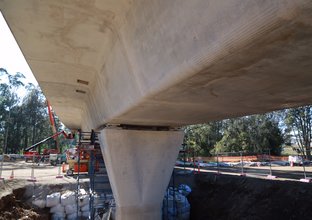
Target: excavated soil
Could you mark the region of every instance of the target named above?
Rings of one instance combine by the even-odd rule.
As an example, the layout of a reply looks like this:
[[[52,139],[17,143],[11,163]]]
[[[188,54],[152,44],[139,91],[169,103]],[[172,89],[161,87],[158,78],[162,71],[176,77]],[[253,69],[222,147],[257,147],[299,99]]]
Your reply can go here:
[[[41,209],[37,208],[31,204],[33,198],[44,199],[47,197],[45,196],[54,192],[62,192],[66,190],[72,190],[76,188],[76,184],[70,184],[72,183],[64,184],[29,184],[29,182],[23,180],[13,179],[15,180],[4,181],[0,181],[0,220],[47,220],[51,218],[51,216],[49,212],[49,208],[45,208]],[[86,188],[87,183],[81,183],[81,188]]]
[[[194,179],[194,183],[192,191],[188,198],[191,205],[191,220],[249,220],[280,220],[278,219],[287,220],[295,219],[306,220],[312,220],[312,184],[290,181],[267,180],[226,175],[201,174],[188,177]]]
[[[42,220],[50,218],[42,211],[44,210],[35,210],[25,203],[23,196],[25,192],[26,188],[20,188],[18,189],[14,189],[12,194],[7,194],[9,195],[3,196],[0,200],[0,220],[18,220],[16,219],[25,220]]]
[[[305,183],[290,181],[267,180],[229,175],[224,175],[206,174],[202,173],[196,175],[192,174],[182,175],[176,175],[171,181],[170,185],[178,185],[182,183],[188,184],[192,188],[192,192],[188,197],[191,207],[191,220],[263,220],[294,220],[298,219],[303,220],[312,220],[312,183]],[[0,184],[0,220],[14,220],[19,219],[26,220],[40,220],[49,219],[49,212],[45,209],[35,209],[26,202],[30,196],[23,182],[16,181],[12,181],[5,184]],[[44,197],[47,192],[64,189],[63,187],[70,188],[70,186],[57,185],[53,186],[44,185],[36,187],[39,189],[35,196]]]

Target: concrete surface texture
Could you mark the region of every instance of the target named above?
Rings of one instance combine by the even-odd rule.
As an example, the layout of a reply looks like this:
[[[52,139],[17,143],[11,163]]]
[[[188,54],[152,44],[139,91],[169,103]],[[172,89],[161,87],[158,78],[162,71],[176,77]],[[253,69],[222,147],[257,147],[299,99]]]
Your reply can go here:
[[[222,1],[194,0],[190,1],[168,0],[84,0],[60,1],[38,0],[0,0],[0,8],[37,80],[59,117],[69,128],[98,129],[107,124],[153,125],[173,127],[268,111],[311,103],[312,91],[312,0],[232,0]],[[112,187],[117,203],[117,219],[160,219],[160,211],[161,201],[173,167],[183,136],[180,132],[166,131],[139,131],[104,129],[101,134],[101,144]]]
[[[176,158],[183,140],[183,132],[179,131],[144,131],[113,129],[107,128],[102,131],[100,136],[103,155],[110,181],[116,204],[116,219],[131,220],[148,219],[152,220],[161,219],[161,213],[162,201],[173,169],[169,168],[174,166]]]
[[[68,127],[88,129],[100,127],[105,124],[123,124],[179,126],[268,111],[311,103],[312,88],[311,84],[312,78],[312,2],[308,0],[245,0],[212,1],[202,0],[182,1],[178,0],[164,1],[152,0],[147,3],[142,0],[99,0],[65,1],[31,0],[27,1],[11,0],[1,0],[0,8],[37,79],[45,94],[61,119]]]

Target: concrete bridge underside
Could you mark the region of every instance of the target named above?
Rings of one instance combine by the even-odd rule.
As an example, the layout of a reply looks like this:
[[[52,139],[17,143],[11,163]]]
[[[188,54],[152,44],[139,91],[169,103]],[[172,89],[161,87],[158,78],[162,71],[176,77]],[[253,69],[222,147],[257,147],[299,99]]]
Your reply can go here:
[[[173,0],[151,0],[147,2],[142,0],[79,0],[73,1],[23,0],[0,0],[0,8],[42,89],[63,122],[70,128],[99,129],[108,124],[118,124],[179,127],[180,126],[298,106],[312,103],[312,0],[236,0],[218,1],[196,0],[189,1]],[[181,132],[175,131],[159,132],[146,130],[143,136],[133,131],[109,128],[102,131],[102,147],[113,186],[113,191],[117,201],[119,219],[159,219],[160,196],[155,201],[147,197],[150,185],[156,188],[161,196],[170,177],[170,171],[156,172],[158,165],[163,164],[161,170],[173,166],[178,147],[182,140]],[[150,153],[155,156],[147,170],[140,167],[149,161],[135,159]],[[124,180],[131,182],[136,197],[122,190]],[[122,157],[129,166],[117,167],[119,160],[117,155],[127,155]],[[163,161],[159,159],[169,154],[173,156]],[[154,185],[155,181],[163,180],[162,184]],[[130,175],[139,175],[135,181]]]

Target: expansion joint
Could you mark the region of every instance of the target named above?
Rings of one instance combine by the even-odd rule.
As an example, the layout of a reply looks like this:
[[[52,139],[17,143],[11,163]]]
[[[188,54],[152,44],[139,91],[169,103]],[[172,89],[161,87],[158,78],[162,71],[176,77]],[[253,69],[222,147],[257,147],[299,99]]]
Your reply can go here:
[[[182,129],[179,127],[162,126],[150,125],[139,125],[121,124],[106,124],[101,126],[96,130],[101,130],[107,128],[115,129],[132,130],[137,130],[154,131],[178,131]]]

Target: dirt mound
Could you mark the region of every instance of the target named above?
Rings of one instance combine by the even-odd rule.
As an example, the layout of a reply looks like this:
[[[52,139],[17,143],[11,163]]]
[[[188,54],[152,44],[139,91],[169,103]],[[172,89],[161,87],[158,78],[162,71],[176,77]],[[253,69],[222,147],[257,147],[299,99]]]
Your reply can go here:
[[[25,203],[22,199],[26,189],[24,188],[21,188],[13,190],[13,194],[10,194],[2,197],[0,201],[0,220],[18,220],[16,219],[23,220],[36,220],[47,219],[47,216],[39,215],[36,210],[33,209]]]
[[[50,219],[51,215],[48,208],[39,209],[32,205],[32,201],[35,199],[45,199],[47,195],[56,192],[62,192],[68,190],[75,190],[77,186],[76,187],[76,182],[72,183],[43,184],[39,183],[30,183],[26,180],[14,179],[12,180],[4,181],[0,181],[0,220],[15,220],[19,219],[38,220],[45,220]],[[88,186],[88,182],[84,182],[80,184],[82,189],[87,189]]]
[[[312,185],[305,183],[285,181],[273,181],[233,176],[223,175],[218,176],[213,174],[208,174],[195,177],[196,186],[188,198],[191,205],[191,219],[194,220],[235,219],[244,220],[251,219],[256,220],[264,219],[268,220],[285,219],[312,219],[312,211],[310,201],[312,197]]]

